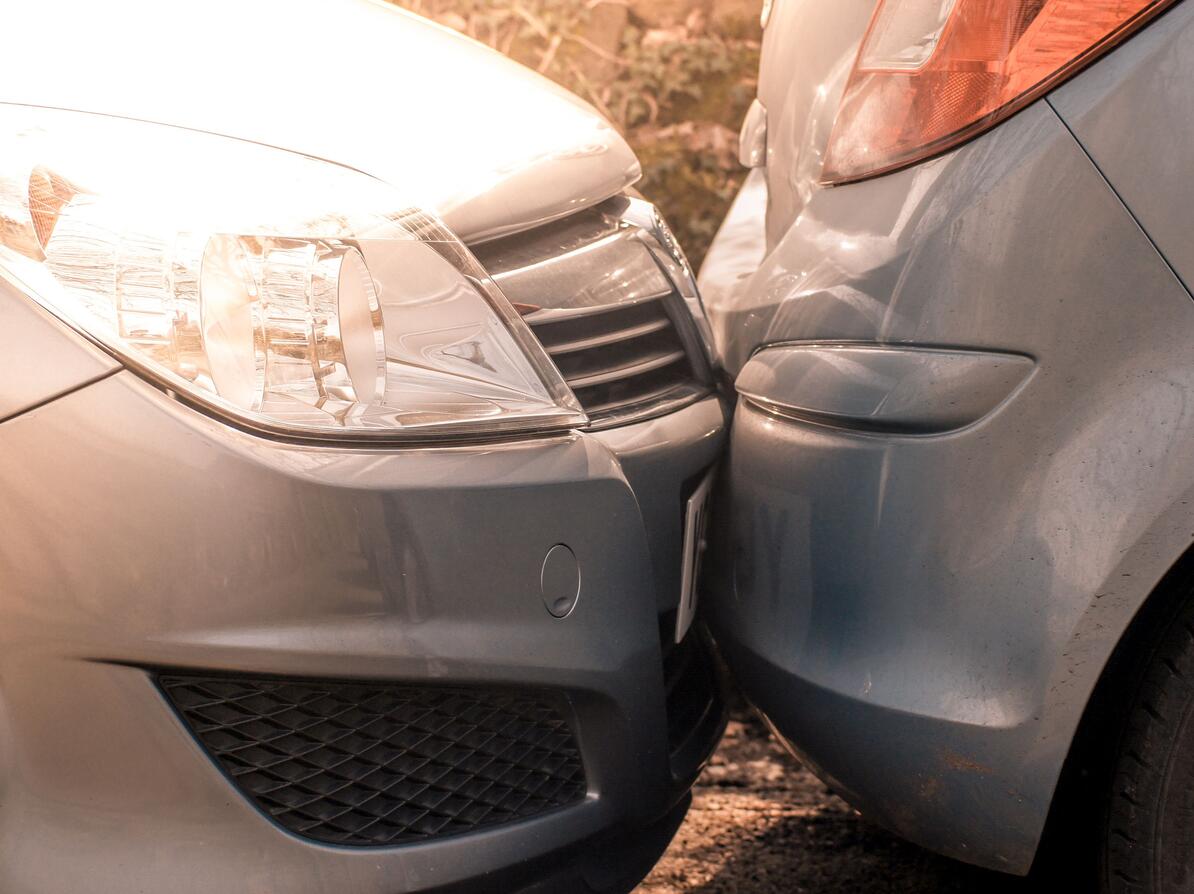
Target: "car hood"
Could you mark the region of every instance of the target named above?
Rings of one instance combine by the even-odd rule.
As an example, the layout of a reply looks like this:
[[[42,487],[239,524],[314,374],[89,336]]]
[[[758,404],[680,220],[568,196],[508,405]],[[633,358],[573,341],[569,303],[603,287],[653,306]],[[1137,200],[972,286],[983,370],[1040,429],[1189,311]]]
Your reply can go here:
[[[428,209],[437,211],[463,240],[476,242],[551,220],[614,195],[638,179],[640,167],[628,145],[590,106],[533,72],[460,35],[382,2],[361,0],[212,0],[183,4],[148,0],[23,3],[1,14],[7,39],[0,57],[0,101],[101,113],[196,129],[287,149],[353,167],[405,190]]]

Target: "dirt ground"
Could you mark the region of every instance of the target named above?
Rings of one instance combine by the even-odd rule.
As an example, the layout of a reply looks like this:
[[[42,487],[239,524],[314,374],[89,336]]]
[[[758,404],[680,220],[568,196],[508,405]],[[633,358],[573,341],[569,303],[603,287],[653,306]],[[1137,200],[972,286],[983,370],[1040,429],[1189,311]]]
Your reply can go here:
[[[867,822],[769,739],[765,726],[743,711],[730,723],[722,745],[695,788],[693,809],[664,857],[636,894],[840,894],[899,894],[953,892],[972,894],[1024,894],[1030,889],[1024,882],[998,874],[985,872],[941,858],[903,842]]]

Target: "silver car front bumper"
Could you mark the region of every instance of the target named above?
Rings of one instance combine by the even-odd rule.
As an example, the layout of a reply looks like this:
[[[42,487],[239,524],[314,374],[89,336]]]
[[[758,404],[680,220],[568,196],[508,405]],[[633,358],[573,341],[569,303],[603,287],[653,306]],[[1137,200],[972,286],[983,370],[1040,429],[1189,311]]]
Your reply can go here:
[[[7,892],[206,891],[384,892],[436,890],[472,880],[486,891],[553,879],[559,890],[618,889],[621,871],[643,873],[674,831],[690,780],[721,734],[719,701],[691,728],[683,765],[677,763],[664,678],[652,547],[670,550],[667,532],[648,534],[655,517],[680,512],[679,483],[709,468],[722,444],[723,406],[712,396],[674,414],[613,431],[486,446],[378,451],[278,444],[228,427],[178,403],[126,371],[0,423],[6,460],[0,473],[0,569],[0,888]],[[583,757],[587,793],[579,802],[533,818],[397,847],[342,847],[306,840],[274,822],[239,791],[167,703],[153,678],[162,671],[251,678],[338,680],[546,692],[565,717]],[[546,553],[562,542],[577,555],[582,589],[572,614],[558,620],[545,608],[541,576]]]

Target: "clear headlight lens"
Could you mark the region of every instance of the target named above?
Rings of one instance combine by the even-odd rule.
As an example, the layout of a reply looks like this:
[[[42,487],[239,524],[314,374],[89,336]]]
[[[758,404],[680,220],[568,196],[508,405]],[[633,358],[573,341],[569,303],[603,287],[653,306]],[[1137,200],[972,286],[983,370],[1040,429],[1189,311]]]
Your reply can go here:
[[[418,438],[569,428],[586,421],[577,401],[529,330],[465,247],[432,215],[419,209],[396,189],[358,172],[296,154],[208,134],[102,116],[0,105],[0,273],[72,326],[121,357],[127,364],[190,400],[254,428],[305,437]]]

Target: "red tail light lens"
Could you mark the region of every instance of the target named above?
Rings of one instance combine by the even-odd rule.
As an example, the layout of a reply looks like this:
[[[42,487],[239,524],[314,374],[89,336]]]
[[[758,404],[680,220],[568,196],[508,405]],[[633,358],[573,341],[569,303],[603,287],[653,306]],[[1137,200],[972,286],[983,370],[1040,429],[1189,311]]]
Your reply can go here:
[[[880,0],[846,87],[828,146],[822,180],[829,185],[850,182],[908,166],[949,149],[989,129],[1087,65],[1175,1],[1171,0]]]

